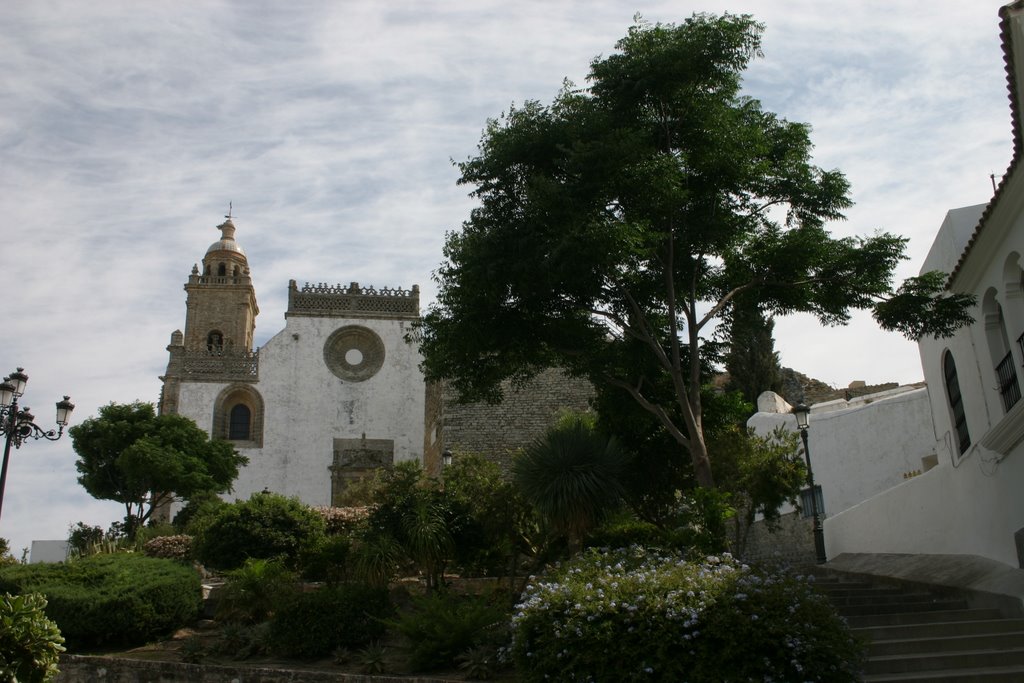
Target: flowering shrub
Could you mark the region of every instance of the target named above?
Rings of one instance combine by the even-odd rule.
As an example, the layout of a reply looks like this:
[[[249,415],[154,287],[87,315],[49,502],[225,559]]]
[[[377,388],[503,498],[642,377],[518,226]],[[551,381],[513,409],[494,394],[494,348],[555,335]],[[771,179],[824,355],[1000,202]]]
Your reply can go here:
[[[184,560],[191,556],[192,544],[192,539],[190,535],[179,534],[181,535],[161,536],[148,540],[143,546],[143,553],[147,556],[169,559]]]
[[[825,681],[835,683],[858,681],[863,647],[852,637],[827,600],[814,591],[806,580],[781,572],[755,570],[726,555],[694,563],[677,556],[655,554],[635,547],[611,552],[592,551],[530,583],[514,615],[512,654],[523,681],[676,681],[694,683],[740,681]]]
[[[311,509],[325,521],[327,535],[348,534],[361,522],[369,517],[373,507],[366,506],[348,507],[320,506],[315,506]]]

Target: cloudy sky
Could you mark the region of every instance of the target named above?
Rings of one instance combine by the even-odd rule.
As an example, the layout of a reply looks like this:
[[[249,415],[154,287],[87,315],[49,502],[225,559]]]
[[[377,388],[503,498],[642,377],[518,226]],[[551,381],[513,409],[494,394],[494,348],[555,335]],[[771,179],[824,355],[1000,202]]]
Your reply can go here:
[[[893,230],[910,238],[910,258],[899,275],[915,274],[947,208],[987,202],[993,192],[989,174],[1004,172],[1012,150],[996,1],[750,0],[745,3],[623,0],[409,1],[338,0],[145,2],[38,0],[0,3],[0,205],[4,283],[0,374],[22,365],[31,377],[25,399],[43,425],[52,425],[53,402],[70,393],[80,422],[108,401],[157,400],[170,332],[183,326],[186,275],[220,233],[215,230],[232,201],[238,239],[248,254],[260,307],[256,340],[261,345],[283,326],[287,280],[422,287],[425,305],[431,301],[445,231],[457,228],[473,206],[451,163],[473,154],[486,120],[527,99],[550,101],[566,77],[582,84],[591,58],[610,53],[637,13],[650,21],[677,22],[696,11],[750,12],[767,24],[763,57],[748,72],[745,91],[784,117],[813,125],[817,164],[847,172],[857,206],[832,231],[843,236]],[[92,500],[77,484],[70,439],[30,443],[12,455],[0,531],[18,551],[33,539],[66,537],[68,525],[79,520],[104,526],[124,513],[117,504]],[[784,364],[840,387],[856,380],[913,382],[922,376],[915,346],[861,318],[846,328],[825,329],[798,317],[777,322],[777,348]]]

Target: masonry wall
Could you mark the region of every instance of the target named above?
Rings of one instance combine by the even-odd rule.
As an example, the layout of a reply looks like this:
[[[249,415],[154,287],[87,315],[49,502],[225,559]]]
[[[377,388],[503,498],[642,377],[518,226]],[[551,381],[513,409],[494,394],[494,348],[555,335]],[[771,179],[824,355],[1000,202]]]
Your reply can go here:
[[[480,453],[497,462],[505,469],[509,467],[512,454],[543,434],[565,410],[588,411],[595,391],[589,381],[582,378],[574,378],[557,369],[548,369],[521,387],[505,386],[505,400],[497,405],[482,403],[459,404],[450,390],[442,390],[433,396],[427,410],[438,422],[426,425],[428,434],[436,433],[439,450],[450,449],[456,456],[460,453]]]

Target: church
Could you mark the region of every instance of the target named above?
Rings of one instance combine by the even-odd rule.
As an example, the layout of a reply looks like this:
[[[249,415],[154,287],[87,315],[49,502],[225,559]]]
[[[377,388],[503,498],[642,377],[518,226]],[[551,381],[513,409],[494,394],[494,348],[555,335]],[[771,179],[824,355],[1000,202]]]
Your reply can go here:
[[[331,505],[348,482],[376,468],[407,460],[422,461],[425,448],[425,387],[417,345],[409,339],[420,313],[418,285],[408,289],[376,289],[359,285],[289,284],[285,326],[260,349],[253,348],[257,302],[246,255],[235,238],[235,227],[230,216],[219,227],[221,238],[208,247],[200,266],[194,266],[184,287],[187,294],[184,333],[176,329],[171,336],[167,369],[163,379],[159,411],[188,416],[213,437],[230,440],[249,461],[234,484],[233,495],[242,499],[263,489],[299,498],[311,505]]]
[[[414,329],[420,317],[419,288],[377,289],[356,284],[340,285],[289,283],[285,326],[257,350],[253,345],[258,306],[246,254],[235,238],[236,227],[229,215],[218,228],[222,234],[188,275],[184,332],[175,329],[168,344],[169,361],[162,382],[159,412],[186,415],[213,437],[229,440],[249,460],[233,486],[232,497],[243,499],[263,490],[297,497],[309,505],[334,505],[348,483],[401,461],[417,461],[433,476],[441,473],[442,453],[481,453],[507,470],[513,453],[541,435],[564,410],[587,411],[594,390],[585,379],[569,377],[557,370],[547,370],[523,386],[507,386],[502,404],[460,404],[443,383],[425,383]]]

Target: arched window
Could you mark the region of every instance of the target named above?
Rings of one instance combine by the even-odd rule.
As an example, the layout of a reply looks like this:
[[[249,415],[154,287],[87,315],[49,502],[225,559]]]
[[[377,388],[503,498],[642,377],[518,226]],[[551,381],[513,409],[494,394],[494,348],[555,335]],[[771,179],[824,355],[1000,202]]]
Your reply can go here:
[[[222,276],[220,277],[226,276],[227,271],[225,263],[220,263],[218,266],[218,276]]]
[[[984,319],[985,331],[998,388],[1004,409],[1007,413],[1021,399],[1021,394],[1002,308],[996,297],[995,288],[988,290],[983,300],[982,308]]]
[[[235,265],[233,269],[233,275],[234,277],[238,277],[240,273],[240,269],[239,266]]]
[[[239,442],[238,446],[248,448],[261,448],[264,422],[264,403],[260,394],[251,384],[237,383],[224,388],[215,400],[213,419],[213,437]]]
[[[230,408],[229,419],[228,439],[246,441],[250,440],[251,432],[251,411],[249,407],[243,403],[239,403]]]
[[[962,396],[959,385],[955,362],[951,353],[947,350],[944,354],[943,361],[943,368],[947,397],[950,409],[951,418],[956,432],[960,456],[966,452],[971,443]]]
[[[207,340],[207,348],[210,353],[220,353],[223,349],[224,340],[223,339],[223,334],[218,330],[213,330],[208,333]]]

